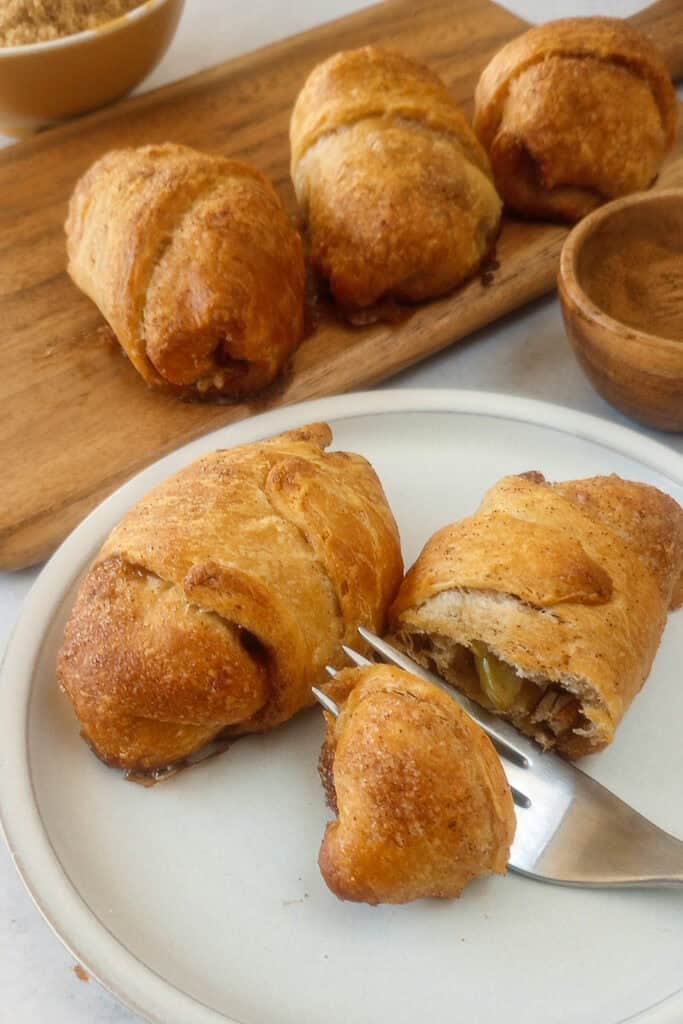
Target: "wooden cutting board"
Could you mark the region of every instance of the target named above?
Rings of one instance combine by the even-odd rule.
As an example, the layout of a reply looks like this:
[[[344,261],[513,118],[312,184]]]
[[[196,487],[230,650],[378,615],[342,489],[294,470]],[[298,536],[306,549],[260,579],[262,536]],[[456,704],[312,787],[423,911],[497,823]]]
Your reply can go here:
[[[0,568],[18,568],[44,558],[94,505],[137,470],[171,449],[221,425],[273,407],[374,384],[553,288],[565,228],[507,221],[497,247],[498,269],[477,278],[448,298],[418,307],[400,323],[351,328],[326,311],[315,333],[305,341],[276,387],[257,401],[229,406],[188,403],[148,390],[107,334],[98,311],[71,283],[66,274],[63,229],[67,200],[77,178],[94,159],[112,147],[170,140],[247,159],[272,177],[292,212],[296,209],[288,174],[288,120],[293,101],[309,70],[333,51],[376,42],[425,60],[444,79],[470,114],[475,83],[484,65],[503,43],[526,28],[525,22],[487,0],[391,0],[141,97],[137,97],[0,152],[0,336],[2,340],[0,443]],[[683,0],[662,0],[636,19],[665,51],[674,77],[683,74]],[[659,177],[662,186],[683,185],[683,140]]]

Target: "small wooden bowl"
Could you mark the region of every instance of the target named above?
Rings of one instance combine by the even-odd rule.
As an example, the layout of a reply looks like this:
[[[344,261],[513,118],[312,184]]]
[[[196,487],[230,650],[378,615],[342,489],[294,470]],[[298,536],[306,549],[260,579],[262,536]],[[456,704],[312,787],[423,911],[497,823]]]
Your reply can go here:
[[[185,0],[141,0],[140,5],[123,16],[93,29],[48,41],[13,47],[0,47],[0,130],[12,135],[27,135],[46,125],[99,107],[126,94],[152,70],[164,54],[174,35]]]
[[[683,189],[674,189],[634,194],[601,207],[579,223],[568,236],[562,251],[558,284],[566,328],[579,362],[600,394],[620,410],[647,425],[669,431],[683,431]]]

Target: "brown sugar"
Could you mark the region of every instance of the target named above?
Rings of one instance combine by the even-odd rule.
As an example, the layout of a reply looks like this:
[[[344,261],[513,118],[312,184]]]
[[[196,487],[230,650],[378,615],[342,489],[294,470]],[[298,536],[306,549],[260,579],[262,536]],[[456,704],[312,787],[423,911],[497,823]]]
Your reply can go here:
[[[97,27],[121,16],[142,4],[143,0],[0,0],[0,46],[5,47],[24,45],[51,40]]]

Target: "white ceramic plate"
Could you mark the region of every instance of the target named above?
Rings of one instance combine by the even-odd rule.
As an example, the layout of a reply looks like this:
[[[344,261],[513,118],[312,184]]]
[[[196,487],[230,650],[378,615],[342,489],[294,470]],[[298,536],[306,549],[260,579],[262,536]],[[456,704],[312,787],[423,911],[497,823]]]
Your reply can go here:
[[[486,489],[504,474],[535,468],[554,480],[613,472],[658,485],[683,502],[683,460],[679,455],[621,427],[582,414],[523,399],[454,391],[398,391],[336,397],[270,413],[209,435],[162,460],[128,483],[85,520],[49,562],[30,593],[8,649],[0,687],[0,815],[19,871],[48,922],[86,968],[138,1013],[162,1024],[207,1024],[227,1019],[246,1024],[419,1024],[519,1022],[526,1024],[613,1024],[633,1020],[671,1024],[683,1021],[683,892],[584,891],[546,886],[515,876],[475,882],[457,902],[424,901],[401,908],[341,904],[327,891],[317,871],[317,852],[328,815],[315,768],[322,734],[321,714],[314,709],[271,734],[243,739],[222,756],[147,791],[100,764],[79,737],[75,717],[54,683],[55,656],[78,579],[103,539],[127,509],[156,483],[208,450],[256,439],[321,418],[332,422],[337,447],[361,452],[375,464],[397,517],[408,563],[435,528],[472,512]],[[683,686],[683,612],[669,622],[652,674],[608,752],[583,762],[587,770],[663,827],[683,836]]]

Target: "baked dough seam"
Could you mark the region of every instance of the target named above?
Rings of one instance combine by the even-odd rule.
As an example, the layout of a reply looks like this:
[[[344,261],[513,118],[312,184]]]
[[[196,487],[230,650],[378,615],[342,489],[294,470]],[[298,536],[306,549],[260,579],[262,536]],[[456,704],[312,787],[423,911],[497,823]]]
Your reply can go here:
[[[673,140],[671,131],[667,127],[667,120],[657,90],[653,85],[653,78],[639,62],[620,56],[607,56],[583,51],[577,52],[562,49],[558,44],[557,49],[535,54],[526,61],[515,67],[490,101],[499,105],[499,113],[491,128],[490,137],[491,143],[499,128],[503,115],[503,109],[509,94],[511,85],[515,81],[530,68],[550,58],[557,58],[581,61],[593,61],[606,65],[619,66],[631,72],[643,82],[648,85],[659,114],[662,128],[670,145]]]

